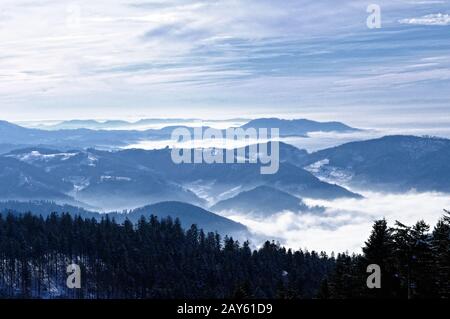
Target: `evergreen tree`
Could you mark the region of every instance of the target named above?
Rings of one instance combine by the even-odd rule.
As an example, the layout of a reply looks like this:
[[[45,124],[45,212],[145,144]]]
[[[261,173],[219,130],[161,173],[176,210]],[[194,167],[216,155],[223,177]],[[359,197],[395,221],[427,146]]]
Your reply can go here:
[[[222,238],[216,233],[205,233],[194,225],[186,231],[182,229],[179,220],[150,218],[141,218],[134,224],[126,219],[121,225],[107,216],[101,220],[73,217],[68,214],[47,214],[43,217],[27,214],[0,214],[0,297],[54,298],[231,298],[362,298],[385,297],[394,298],[449,298],[449,280],[450,258],[450,216],[447,212],[430,233],[428,224],[421,221],[410,227],[397,222],[395,229],[389,229],[385,220],[376,221],[363,250],[363,255],[342,253],[335,257],[313,251],[289,250],[273,242],[267,242],[259,249],[251,249],[248,242],[240,243],[229,237]],[[377,263],[382,269],[382,290],[369,290],[366,285],[366,268],[369,263]],[[66,266],[72,263],[80,264],[82,272],[82,288],[73,290],[66,287]]]
[[[450,225],[450,212],[445,210],[445,215],[438,221],[432,233],[431,248],[433,256],[432,273],[434,274],[433,278],[433,282],[436,286],[438,297],[450,299]]]
[[[368,265],[375,264],[379,266],[381,271],[381,289],[364,289],[364,293],[371,297],[384,298],[391,298],[395,297],[398,289],[395,278],[396,274],[394,259],[394,251],[393,230],[389,228],[385,219],[381,219],[374,222],[373,228],[371,233],[363,248],[364,258],[362,268],[361,270],[365,272]]]

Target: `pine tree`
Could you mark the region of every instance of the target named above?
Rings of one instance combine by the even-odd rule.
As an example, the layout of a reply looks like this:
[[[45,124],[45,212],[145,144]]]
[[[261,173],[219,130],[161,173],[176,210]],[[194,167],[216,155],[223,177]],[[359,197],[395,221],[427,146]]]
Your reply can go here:
[[[418,298],[422,298],[426,296],[433,297],[436,286],[432,279],[432,274],[431,270],[433,265],[431,241],[431,237],[429,233],[429,227],[424,221],[419,221],[414,226],[410,227],[396,221],[396,226],[394,236],[396,261],[399,270],[398,274],[401,280],[402,289],[401,294],[406,294],[407,299]]]
[[[439,297],[450,299],[450,212],[445,210],[445,214],[437,223],[432,234],[431,246],[433,257],[432,273],[434,274],[433,281],[435,283],[437,291]]]
[[[368,265],[375,264],[379,266],[381,271],[381,289],[365,289],[365,293],[369,296],[380,298],[390,298],[395,297],[397,287],[395,278],[396,270],[393,265],[394,249],[393,230],[389,228],[385,219],[375,221],[372,230],[372,232],[363,249],[364,257],[364,266],[360,271],[365,272]]]
[[[413,298],[428,298],[435,297],[436,289],[437,288],[433,280],[433,275],[432,268],[434,263],[432,256],[431,242],[432,238],[429,232],[430,227],[423,221],[418,221],[411,229],[412,244],[411,283],[413,288],[412,295]]]

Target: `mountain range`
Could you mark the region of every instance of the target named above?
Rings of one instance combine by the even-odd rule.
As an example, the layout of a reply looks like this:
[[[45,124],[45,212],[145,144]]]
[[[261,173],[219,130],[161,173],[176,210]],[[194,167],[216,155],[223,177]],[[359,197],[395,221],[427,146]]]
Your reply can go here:
[[[73,203],[83,202],[88,206],[109,210],[131,208],[162,201],[181,201],[206,207],[216,202],[234,196],[233,191],[245,191],[259,186],[268,185],[296,196],[329,199],[344,197],[359,198],[358,194],[353,193],[340,186],[322,181],[306,170],[287,162],[281,162],[279,171],[272,175],[260,175],[259,164],[176,164],[172,161],[170,149],[154,150],[139,150],[103,151],[94,149],[61,151],[42,148],[26,148],[8,153],[0,156],[4,164],[0,173],[8,178],[0,178],[0,186],[8,189],[4,199],[22,199],[23,189],[33,189],[33,199],[59,200],[69,196]]]
[[[32,146],[55,147],[64,150],[71,148],[86,148],[91,147],[105,149],[115,149],[137,143],[141,141],[160,140],[170,140],[172,132],[177,128],[187,128],[193,135],[193,128],[188,126],[178,125],[167,126],[157,129],[135,130],[115,129],[101,129],[104,127],[122,127],[130,122],[120,121],[99,122],[92,120],[75,120],[61,123],[58,129],[51,130],[47,130],[32,128],[27,128],[4,121],[0,121],[0,151],[4,148],[8,150],[13,149],[11,145],[26,146]],[[306,137],[308,132],[323,131],[328,131],[345,132],[358,130],[339,122],[317,122],[303,119],[297,120],[284,120],[273,118],[252,120],[240,127],[246,129],[250,127],[258,128],[279,128],[281,136],[301,136]],[[142,126],[151,123],[156,120],[147,119],[133,123],[137,126]],[[166,124],[175,124],[174,120],[166,120]],[[225,130],[220,130],[225,135]],[[203,129],[209,128],[205,126]]]
[[[178,165],[171,162],[171,149],[153,150],[141,150],[103,151],[94,149],[61,151],[35,147],[12,151],[0,156],[0,199],[47,199],[61,201],[109,210],[138,207],[162,201],[181,201],[207,208],[217,203],[261,186],[267,186],[300,198],[336,199],[346,197],[360,198],[358,194],[341,186],[348,185],[353,189],[385,191],[431,191],[450,192],[450,141],[446,139],[408,136],[390,136],[378,139],[350,143],[312,153],[305,152],[287,144],[280,143],[281,161],[279,171],[272,175],[261,175],[257,164],[186,164]]]
[[[185,124],[186,125],[192,123],[199,123],[204,122],[200,119],[190,118],[172,118],[166,119],[141,119],[137,121],[113,120],[97,121],[99,120],[70,120],[47,124],[40,123],[32,125],[33,128],[37,128],[49,130],[74,129],[79,129],[81,128],[95,130],[134,129],[140,129],[151,126],[181,125]],[[236,118],[235,119],[219,120],[208,120],[207,123],[239,122],[248,122],[248,119]]]
[[[253,215],[265,218],[282,211],[321,213],[324,208],[307,206],[302,199],[307,198],[331,200],[341,198],[362,198],[358,191],[404,192],[413,190],[422,192],[431,191],[450,193],[450,140],[442,138],[409,136],[390,136],[364,141],[352,142],[311,153],[280,141],[280,162],[278,171],[271,175],[260,175],[260,164],[240,163],[218,164],[175,164],[171,157],[171,149],[148,150],[136,149],[118,149],[110,146],[127,144],[136,139],[168,137],[176,126],[168,126],[162,129],[141,131],[72,129],[46,131],[38,129],[26,128],[0,120],[0,201],[52,201],[56,205],[85,214],[96,214],[95,211],[113,211],[130,210],[126,217],[134,220],[150,211],[161,216],[179,217],[185,225],[203,222],[202,227],[208,230],[236,230],[234,225],[214,214],[228,211]],[[318,122],[303,120],[257,119],[245,124],[242,128],[280,127],[280,135],[285,136],[307,134],[312,130],[343,132],[357,130],[338,122]],[[115,213],[110,215],[120,219],[126,215]],[[249,158],[249,147],[245,147],[245,157]],[[106,145],[107,151],[97,148]],[[39,207],[32,207],[40,212]]]
[[[200,205],[204,202],[194,194],[180,185],[164,178],[163,174],[144,165],[133,159],[132,152],[128,159],[117,152],[102,151],[91,149],[83,151],[72,150],[64,152],[41,148],[27,148],[13,151],[0,157],[0,158],[8,163],[1,169],[10,173],[8,180],[0,178],[0,188],[3,182],[10,191],[8,199],[18,199],[22,193],[23,184],[31,185],[37,194],[33,199],[58,200],[64,196],[72,198],[71,203],[82,202],[89,207],[95,207],[107,210],[133,208],[160,201],[182,201]],[[47,183],[42,177],[50,179]]]

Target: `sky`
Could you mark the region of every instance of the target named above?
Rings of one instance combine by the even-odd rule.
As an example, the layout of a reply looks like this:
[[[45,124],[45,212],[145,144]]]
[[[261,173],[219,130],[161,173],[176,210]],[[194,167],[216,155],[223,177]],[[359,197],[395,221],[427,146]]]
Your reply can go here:
[[[197,117],[209,119],[239,117],[277,116],[288,118],[305,117],[320,120],[341,120],[353,125],[380,125],[392,122],[413,126],[419,124],[450,123],[450,0],[342,0],[307,1],[303,0],[115,0],[77,1],[35,0],[2,0],[0,4],[0,119],[13,121],[85,118],[132,120],[147,117]],[[381,10],[381,28],[371,29],[367,26],[369,4],[377,4]]]

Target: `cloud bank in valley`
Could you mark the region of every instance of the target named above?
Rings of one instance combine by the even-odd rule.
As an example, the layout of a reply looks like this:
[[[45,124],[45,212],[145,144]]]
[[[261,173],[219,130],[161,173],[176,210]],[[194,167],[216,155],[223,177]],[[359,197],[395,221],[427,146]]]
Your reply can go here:
[[[307,205],[321,205],[327,207],[325,213],[308,214],[288,211],[279,213],[269,218],[259,219],[230,212],[226,213],[227,217],[245,224],[249,227],[253,235],[252,242],[258,244],[269,236],[282,244],[295,249],[302,248],[328,252],[361,252],[361,248],[370,233],[373,222],[378,219],[386,218],[392,227],[396,220],[408,225],[423,219],[433,227],[436,222],[443,214],[443,209],[450,209],[450,198],[449,194],[429,193],[411,193],[404,194],[364,193],[365,199],[342,199],[330,201],[305,199]]]

